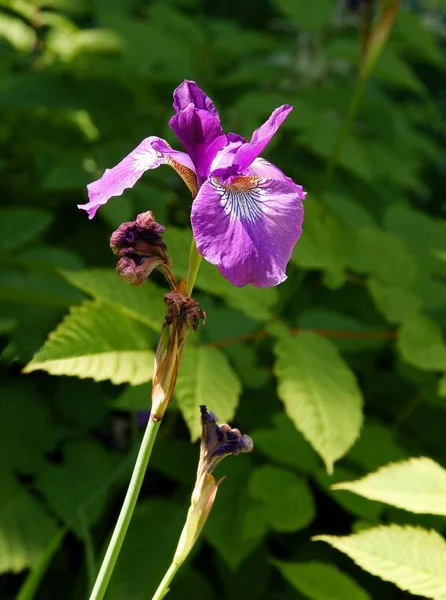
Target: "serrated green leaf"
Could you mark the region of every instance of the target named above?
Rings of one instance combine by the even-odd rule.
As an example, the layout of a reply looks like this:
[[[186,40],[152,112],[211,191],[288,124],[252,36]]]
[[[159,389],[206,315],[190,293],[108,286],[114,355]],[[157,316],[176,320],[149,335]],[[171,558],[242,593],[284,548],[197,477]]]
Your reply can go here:
[[[388,465],[360,479],[354,481],[338,483],[332,487],[336,490],[347,490],[373,500],[377,500],[416,513],[446,515],[446,470],[430,458],[420,457]]]
[[[311,491],[305,479],[288,470],[278,467],[268,465],[256,469],[252,474],[249,484],[250,496],[260,504],[265,521],[271,529],[281,532],[294,532],[309,526],[314,519],[316,510]]]
[[[156,331],[160,330],[166,311],[166,307],[163,301],[164,291],[148,280],[142,287],[132,286],[120,279],[115,270],[107,269],[91,269],[76,271],[61,271],[61,273],[69,283],[98,300],[109,302],[119,309],[126,315],[150,327]]]
[[[96,301],[89,301],[72,309],[70,313],[50,335],[47,341],[24,370],[25,374],[37,370],[43,370],[53,375],[70,375],[82,378],[90,377],[96,381],[109,380],[116,384],[129,383],[136,385],[149,381],[152,376],[154,354],[148,347],[148,331],[110,305]]]
[[[94,524],[104,509],[108,490],[106,484],[116,469],[118,458],[97,444],[90,441],[85,442],[69,445],[64,450],[64,458],[63,463],[57,465],[49,463],[40,472],[36,481],[36,486],[43,495],[56,514],[81,538],[83,537],[83,528],[78,519],[80,510],[86,517],[89,525]]]
[[[55,522],[44,510],[40,503],[21,485],[17,481],[13,475],[4,471],[0,474],[2,483],[0,494],[0,574],[8,571],[19,572],[26,568],[36,565],[48,544],[55,534],[57,529]]]
[[[286,412],[293,422],[323,459],[329,472],[333,470],[333,463],[345,454],[358,436],[362,423],[362,396],[353,374],[341,357],[337,349],[330,341],[311,333],[301,333],[294,336],[282,337],[274,347],[277,358],[275,369],[278,380],[278,393],[285,405]]]
[[[402,589],[421,596],[437,600],[441,600],[446,597],[446,542],[436,531],[423,529],[418,527],[391,525],[373,528],[348,536],[340,537],[324,535],[314,537],[313,541],[324,541],[349,556],[356,563],[365,570],[385,580],[393,583]]]
[[[418,313],[423,304],[423,300],[413,292],[400,287],[381,283],[378,279],[370,278],[367,282],[367,286],[378,309],[387,319],[390,323],[400,323],[410,318]]]
[[[349,576],[333,565],[321,562],[314,561],[301,563],[292,563],[273,560],[273,563],[278,569],[287,581],[300,593],[312,600],[370,600],[369,594],[362,588]]]
[[[190,344],[185,347],[175,392],[179,407],[190,430],[192,441],[196,440],[201,434],[201,420],[199,406],[204,404],[219,417],[220,422],[229,422],[234,415],[238,404],[241,391],[241,384],[225,355],[218,349],[206,346],[194,346]]]
[[[399,330],[397,344],[400,353],[405,361],[414,366],[427,371],[443,371],[446,367],[446,345],[440,329],[432,320],[423,315],[417,315],[404,322]]]

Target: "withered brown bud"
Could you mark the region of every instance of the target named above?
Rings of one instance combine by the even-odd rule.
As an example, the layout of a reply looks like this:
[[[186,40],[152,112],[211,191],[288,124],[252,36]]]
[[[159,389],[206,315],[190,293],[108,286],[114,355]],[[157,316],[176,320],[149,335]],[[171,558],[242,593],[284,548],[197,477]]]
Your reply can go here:
[[[200,320],[206,321],[206,314],[200,307],[198,301],[193,298],[183,295],[173,290],[165,295],[164,300],[168,307],[168,311],[165,320],[165,325],[170,325],[174,322],[178,321],[197,331]]]
[[[147,279],[155,268],[159,266],[173,288],[175,280],[170,268],[170,261],[167,251],[167,247],[163,239],[164,227],[155,221],[153,213],[148,211],[137,215],[135,221],[123,223],[112,235],[110,239],[110,246],[114,254],[118,256],[117,271],[120,277],[130,284],[140,285]]]

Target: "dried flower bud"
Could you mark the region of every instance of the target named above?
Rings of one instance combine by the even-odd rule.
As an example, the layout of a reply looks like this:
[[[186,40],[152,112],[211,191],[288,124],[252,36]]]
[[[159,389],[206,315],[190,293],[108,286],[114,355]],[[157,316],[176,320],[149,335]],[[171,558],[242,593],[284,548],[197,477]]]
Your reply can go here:
[[[242,435],[238,429],[234,429],[226,424],[217,425],[218,419],[215,414],[207,411],[206,406],[200,405],[202,425],[202,434],[200,456],[200,464],[199,468],[203,472],[212,473],[216,466],[227,456],[252,451],[253,447],[252,439],[246,435]]]
[[[182,322],[183,323],[196,331],[201,319],[204,323],[206,319],[206,314],[200,307],[198,302],[193,298],[181,294],[173,290],[165,295],[164,300],[168,307],[168,312],[165,319],[166,325],[170,325],[176,321]]]
[[[110,239],[110,246],[114,254],[118,256],[117,271],[120,277],[130,284],[140,285],[147,279],[155,268],[160,268],[173,288],[175,279],[171,271],[167,248],[162,236],[165,228],[154,220],[154,215],[149,211],[138,215],[135,221],[123,223],[112,235]]]
[[[173,562],[180,565],[186,558],[199,536],[212,508],[221,479],[218,483],[211,474],[217,465],[225,456],[236,455],[242,452],[250,452],[254,446],[250,436],[242,435],[238,429],[232,429],[228,424],[218,425],[217,418],[212,412],[208,412],[205,406],[200,406],[202,426],[202,436],[197,476],[186,521],[175,554]]]

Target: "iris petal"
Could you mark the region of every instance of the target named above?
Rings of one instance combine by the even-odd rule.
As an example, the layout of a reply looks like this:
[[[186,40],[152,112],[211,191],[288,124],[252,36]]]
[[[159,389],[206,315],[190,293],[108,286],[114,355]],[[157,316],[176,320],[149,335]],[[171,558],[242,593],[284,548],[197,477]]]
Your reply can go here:
[[[111,197],[121,195],[125,189],[133,187],[134,185],[147,170],[156,168],[164,164],[168,164],[174,168],[186,182],[193,193],[197,190],[190,187],[196,185],[194,164],[188,155],[182,152],[172,149],[166,141],[153,136],[145,139],[126,157],[111,169],[106,169],[102,177],[87,186],[89,199],[87,203],[77,207],[86,210],[90,219],[94,217],[99,207],[107,202]]]
[[[260,287],[274,286],[286,279],[286,267],[295,244],[301,234],[303,215],[303,208],[301,196],[295,185],[283,180],[252,177],[239,177],[229,186],[224,185],[219,178],[211,178],[203,184],[193,204],[191,218],[194,237],[199,251],[207,261],[218,266],[220,272],[236,286],[250,284]]]

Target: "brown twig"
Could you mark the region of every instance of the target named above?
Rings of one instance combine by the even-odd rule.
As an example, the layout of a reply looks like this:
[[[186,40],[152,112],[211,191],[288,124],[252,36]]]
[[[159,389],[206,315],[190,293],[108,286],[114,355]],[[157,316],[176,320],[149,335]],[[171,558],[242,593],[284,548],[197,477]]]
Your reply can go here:
[[[333,330],[314,328],[290,328],[289,332],[293,334],[305,332],[315,333],[324,336],[339,339],[362,339],[377,340],[396,339],[397,331],[355,331]],[[222,340],[208,344],[209,347],[219,348],[237,344],[256,339],[263,339],[273,334],[264,330],[251,333],[244,336],[239,336]]]

